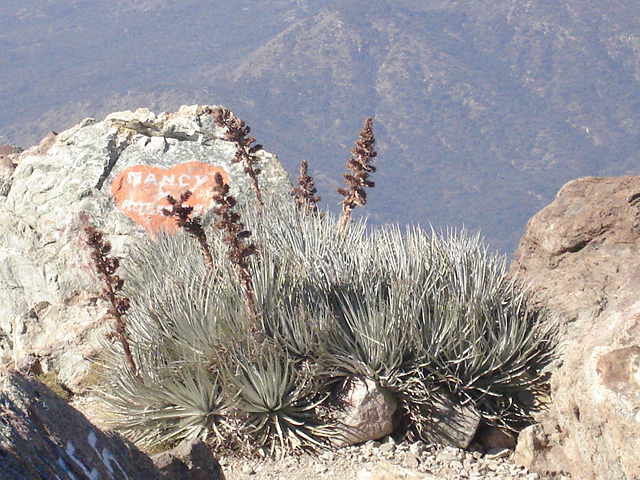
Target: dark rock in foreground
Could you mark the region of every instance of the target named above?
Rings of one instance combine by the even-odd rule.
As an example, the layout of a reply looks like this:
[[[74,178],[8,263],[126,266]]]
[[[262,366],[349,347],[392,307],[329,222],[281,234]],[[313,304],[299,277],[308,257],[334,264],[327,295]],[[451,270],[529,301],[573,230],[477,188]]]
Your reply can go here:
[[[160,464],[158,469],[149,457],[119,435],[100,431],[83,416],[45,386],[36,380],[15,372],[0,372],[0,480],[75,479],[159,480],[166,477],[175,480],[224,479],[219,466],[204,445],[197,443],[189,446],[179,459],[175,457],[171,467],[180,474],[168,476]],[[210,476],[202,476],[206,471]]]

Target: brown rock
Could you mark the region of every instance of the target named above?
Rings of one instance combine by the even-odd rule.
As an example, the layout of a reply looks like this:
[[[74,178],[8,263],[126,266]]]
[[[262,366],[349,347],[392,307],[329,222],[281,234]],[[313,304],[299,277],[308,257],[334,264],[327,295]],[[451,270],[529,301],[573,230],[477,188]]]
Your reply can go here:
[[[13,161],[22,150],[21,148],[14,145],[6,144],[0,146],[0,166],[6,160],[11,160],[12,167],[15,162]]]
[[[597,178],[589,177],[570,182],[562,188],[554,202],[533,217],[519,246],[511,271],[532,286],[537,301],[548,306],[563,322],[562,363],[552,375],[552,402],[550,412],[544,417],[535,442],[528,434],[520,435],[517,452],[521,463],[537,471],[565,469],[571,472],[574,478],[587,479],[604,478],[618,480],[640,478],[640,378],[640,304],[637,300],[640,272],[637,266],[640,255],[640,177]]]
[[[568,338],[575,338],[581,334],[582,328],[592,329],[594,322],[607,307],[630,293],[634,285],[640,284],[640,270],[635,266],[640,250],[640,177],[621,177],[607,178],[587,177],[567,183],[559,192],[553,202],[530,219],[525,233],[520,242],[510,272],[532,285],[536,298],[560,315],[565,324],[578,322],[567,329]]]
[[[11,177],[15,168],[15,160],[21,150],[19,148],[12,145],[0,145],[0,196],[7,196],[10,189],[11,183]]]
[[[370,380],[353,380],[345,397],[345,411],[341,419],[344,429],[342,437],[336,444],[340,446],[352,445],[381,438],[392,433],[394,429],[394,422],[393,417],[397,407],[397,402],[391,393],[380,388]]]
[[[499,429],[498,428],[484,425],[480,428],[475,439],[482,445],[482,448],[486,451],[497,449],[506,449],[513,450],[516,445],[516,440],[515,435],[507,431]]]
[[[168,452],[163,452],[153,457],[153,461],[160,474],[160,478],[164,480],[169,480],[177,478],[186,478],[189,474],[189,468],[180,460]]]
[[[564,471],[568,462],[560,445],[554,444],[545,431],[542,425],[536,424],[525,428],[520,432],[514,454],[512,458],[513,462],[526,468],[531,471],[544,473],[559,472]]]
[[[16,152],[18,148],[14,146],[9,144],[2,144],[4,145],[0,145],[0,157],[4,157]]]
[[[45,155],[57,141],[58,133],[51,130],[38,144],[26,150],[17,158],[15,163],[19,163],[23,158],[31,156],[36,156]]]

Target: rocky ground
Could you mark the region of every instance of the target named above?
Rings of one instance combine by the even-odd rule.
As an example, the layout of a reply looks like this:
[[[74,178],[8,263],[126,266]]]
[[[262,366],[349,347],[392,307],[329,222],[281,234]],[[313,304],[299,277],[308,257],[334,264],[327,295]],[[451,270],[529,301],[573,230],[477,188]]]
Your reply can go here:
[[[527,480],[548,479],[561,480],[570,479],[569,475],[543,476],[531,472],[510,462],[511,451],[506,449],[485,454],[475,451],[465,451],[457,448],[429,445],[420,442],[412,443],[405,442],[397,443],[390,437],[381,443],[370,441],[363,445],[344,448],[334,452],[325,452],[316,457],[305,455],[297,457],[288,457],[281,460],[261,460],[249,461],[237,458],[219,458],[227,480],[304,480],[329,478],[351,480],[471,480],[475,479],[490,480],[522,479]]]

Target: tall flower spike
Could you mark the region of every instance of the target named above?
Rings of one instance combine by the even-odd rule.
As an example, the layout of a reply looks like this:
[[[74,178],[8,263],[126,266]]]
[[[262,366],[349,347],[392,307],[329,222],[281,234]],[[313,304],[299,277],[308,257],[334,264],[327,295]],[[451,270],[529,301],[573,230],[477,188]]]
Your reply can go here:
[[[298,182],[299,186],[294,188],[291,193],[296,203],[297,207],[308,213],[317,213],[318,209],[316,204],[320,201],[320,197],[315,195],[317,191],[312,177],[308,175],[308,163],[305,159],[300,162]]]
[[[200,246],[207,268],[212,271],[214,267],[213,260],[207,241],[206,233],[203,228],[199,217],[191,217],[194,207],[182,205],[191,197],[192,193],[188,190],[182,193],[179,200],[174,199],[171,195],[167,195],[166,199],[171,206],[171,210],[162,208],[163,215],[170,217],[174,217],[177,226],[182,229],[187,233],[196,238]]]
[[[231,111],[223,107],[219,107],[214,109],[210,112],[215,123],[218,125],[227,129],[225,140],[235,142],[237,146],[234,161],[244,164],[244,172],[250,177],[255,194],[260,206],[264,206],[257,176],[261,173],[260,169],[255,167],[258,161],[256,153],[264,148],[260,144],[252,145],[257,139],[249,135],[251,129]]]
[[[365,206],[367,201],[366,187],[371,188],[375,186],[374,182],[368,180],[368,176],[376,171],[376,167],[371,163],[377,155],[374,149],[375,140],[372,128],[373,124],[373,118],[367,118],[361,131],[357,143],[351,152],[353,156],[346,163],[346,168],[352,172],[344,174],[345,182],[348,188],[338,188],[338,193],[345,197],[342,202],[342,215],[339,222],[338,231],[343,232],[350,220],[352,210],[357,206]]]
[[[132,355],[129,342],[126,333],[126,321],[125,316],[130,307],[130,302],[128,298],[120,293],[123,286],[124,282],[116,273],[119,266],[119,261],[117,258],[108,256],[111,250],[111,244],[103,238],[103,234],[93,226],[87,226],[84,230],[87,236],[86,242],[91,250],[91,257],[97,272],[104,282],[104,286],[102,294],[102,298],[108,301],[112,306],[107,312],[114,317],[116,322],[113,334],[120,342],[123,348],[126,360],[130,368],[134,375],[138,376],[138,370]]]
[[[235,198],[229,194],[229,186],[224,183],[221,174],[215,173],[215,186],[213,190],[213,200],[218,206],[213,210],[219,220],[214,224],[216,228],[224,232],[223,241],[228,247],[228,259],[236,266],[245,298],[246,307],[255,323],[258,317],[255,297],[248,260],[250,256],[256,253],[256,248],[254,244],[245,245],[245,241],[252,235],[240,221],[240,215],[233,210],[236,204]]]

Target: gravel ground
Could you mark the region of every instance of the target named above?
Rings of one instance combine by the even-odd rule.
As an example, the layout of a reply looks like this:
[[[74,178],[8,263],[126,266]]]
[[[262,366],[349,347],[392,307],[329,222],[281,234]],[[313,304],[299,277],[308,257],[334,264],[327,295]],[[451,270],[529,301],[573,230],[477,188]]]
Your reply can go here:
[[[245,459],[229,458],[219,458],[227,480],[299,480],[326,479],[355,480],[359,478],[358,473],[366,469],[384,463],[402,466],[412,471],[430,475],[424,477],[442,480],[505,480],[509,479],[536,480],[550,479],[559,480],[570,480],[568,475],[544,476],[529,472],[510,461],[511,451],[505,450],[484,454],[450,447],[427,445],[421,442],[397,444],[389,437],[383,443],[370,441],[363,445],[345,448],[332,452],[325,452],[316,457],[305,455],[297,457],[287,457],[281,460],[249,461]]]
[[[370,469],[384,462],[388,464],[397,465],[425,475],[425,479],[442,480],[571,480],[570,475],[541,475],[529,472],[511,461],[511,450],[492,451],[487,454],[476,451],[468,451],[456,448],[437,445],[428,445],[422,442],[410,443],[405,441],[397,443],[390,436],[380,442],[370,441],[365,444],[322,453],[318,456],[303,455],[286,457],[282,459],[249,460],[242,458],[217,456],[225,475],[226,480],[312,480],[321,479],[350,480],[360,480],[359,473],[368,468]],[[84,399],[75,403],[75,407],[85,412],[97,409],[97,404]],[[96,424],[100,428],[107,429],[108,425]],[[390,480],[395,480],[403,477],[385,477]],[[411,480],[418,477],[406,477]]]

